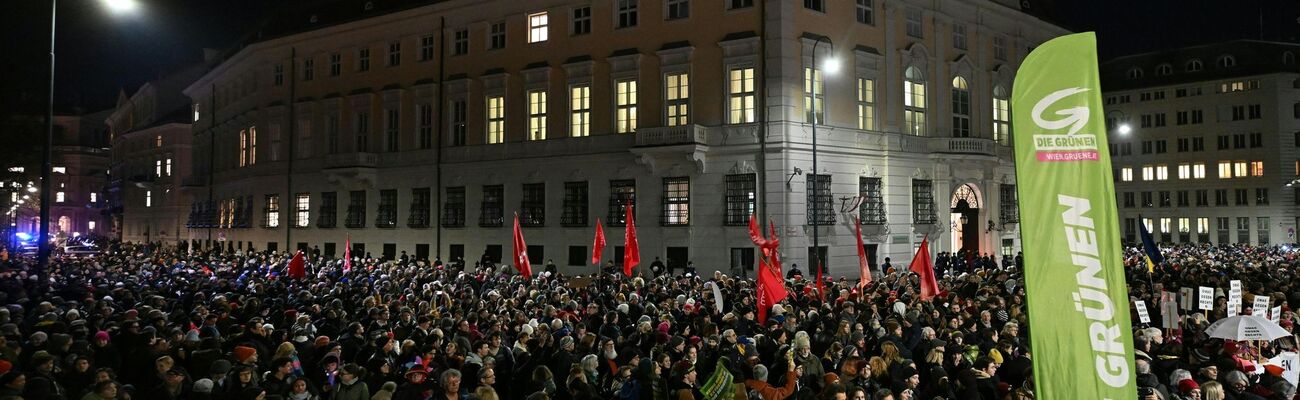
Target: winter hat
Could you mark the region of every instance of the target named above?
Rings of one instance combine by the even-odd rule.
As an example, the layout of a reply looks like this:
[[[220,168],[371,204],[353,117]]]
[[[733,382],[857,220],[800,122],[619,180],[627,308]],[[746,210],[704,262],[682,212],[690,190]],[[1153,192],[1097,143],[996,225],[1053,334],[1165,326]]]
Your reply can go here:
[[[319,336],[314,340],[314,345],[319,348],[319,347],[323,347],[328,345],[330,342],[330,338],[327,336]]]
[[[1192,390],[1200,388],[1197,382],[1189,378],[1180,381],[1177,386],[1180,393],[1184,394],[1188,394]]]
[[[4,360],[0,360],[0,375],[2,375],[9,372],[12,368],[12,364],[8,361]]]
[[[42,350],[34,353],[31,359],[31,364],[33,367],[42,365],[55,359],[49,352]]]
[[[830,385],[840,380],[839,376],[835,373],[826,373],[823,377],[825,384]]]
[[[211,375],[223,375],[227,373],[231,370],[231,363],[227,360],[222,359],[218,359],[211,363],[209,371]]]
[[[670,326],[668,322],[667,321],[663,321],[658,325],[657,330],[660,333],[667,334],[669,330]]]
[[[616,307],[616,308],[618,312],[625,315],[629,313],[629,308],[628,304],[624,303],[620,304]]]
[[[559,347],[561,348],[565,347],[574,343],[574,340],[572,336],[563,336],[559,341]]]
[[[687,361],[683,360],[673,365],[671,371],[673,378],[679,378],[689,373],[695,369],[694,365],[693,365]]]
[[[521,334],[524,335],[532,336],[534,332],[534,330],[532,326],[527,324],[525,324],[521,326]]]
[[[214,386],[214,382],[211,379],[205,378],[198,380],[194,382],[192,389],[194,392],[207,394],[211,393]]]
[[[108,332],[104,331],[99,331],[94,335],[94,339],[97,340],[109,341],[110,339],[110,335]]]
[[[906,366],[901,369],[899,374],[897,378],[900,380],[905,380],[913,376],[918,374],[917,368],[910,366]]]
[[[252,357],[256,355],[256,351],[254,348],[245,346],[236,346],[233,352],[236,358],[236,361],[243,363],[248,362]]]
[[[997,364],[1003,364],[1003,357],[1000,352],[996,349],[991,349],[989,352],[989,359]]]

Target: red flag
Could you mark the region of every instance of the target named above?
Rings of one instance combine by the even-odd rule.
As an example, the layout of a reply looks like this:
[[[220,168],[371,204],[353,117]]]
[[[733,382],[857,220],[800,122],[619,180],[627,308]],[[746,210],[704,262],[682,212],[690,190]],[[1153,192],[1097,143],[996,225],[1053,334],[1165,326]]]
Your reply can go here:
[[[288,274],[289,278],[298,279],[304,278],[306,276],[305,267],[305,257],[302,251],[300,249],[290,261],[288,265]]]
[[[860,218],[855,218],[856,235],[855,236],[859,261],[860,277],[859,287],[864,288],[870,283],[872,278],[865,250],[862,239]]]
[[[756,216],[752,214],[749,221],[748,232],[753,243],[757,246],[763,249],[767,248],[768,241],[764,238],[763,238],[761,230],[756,220]]]
[[[823,272],[824,266],[819,255],[817,262],[816,283],[816,287],[818,294],[819,300],[824,303],[825,300],[825,290],[823,276]]]
[[[766,262],[765,258],[760,257],[759,262],[758,281],[755,287],[756,302],[758,309],[757,311],[758,321],[760,325],[766,324],[767,318],[767,314],[772,305],[768,300],[768,294],[766,288],[766,283],[769,267]]]
[[[528,278],[532,277],[530,261],[527,256],[527,247],[520,226],[518,214],[515,214],[513,233],[513,254],[515,267],[524,277]]]
[[[352,268],[352,262],[350,254],[351,245],[350,244],[350,233],[347,237],[345,247],[343,270],[343,275],[349,273]]]
[[[601,220],[597,217],[595,237],[592,250],[592,264],[596,264],[599,268],[600,264],[600,260],[604,249],[606,245],[606,240],[602,225]]]
[[[624,272],[626,276],[631,277],[633,268],[639,264],[639,245],[637,239],[634,218],[633,205],[629,204],[626,209],[625,251],[624,256]]]
[[[930,258],[930,254],[928,250],[928,235],[923,241],[917,251],[909,267],[910,270],[918,274],[920,278],[921,300],[927,300],[935,296],[939,292],[933,270],[933,263]]]
[[[756,292],[759,305],[759,318],[761,322],[766,322],[766,315],[771,306],[784,299],[788,296],[788,292],[785,287],[781,278],[779,270],[768,264],[765,259],[760,259],[760,268],[758,274],[758,283],[756,286]]]

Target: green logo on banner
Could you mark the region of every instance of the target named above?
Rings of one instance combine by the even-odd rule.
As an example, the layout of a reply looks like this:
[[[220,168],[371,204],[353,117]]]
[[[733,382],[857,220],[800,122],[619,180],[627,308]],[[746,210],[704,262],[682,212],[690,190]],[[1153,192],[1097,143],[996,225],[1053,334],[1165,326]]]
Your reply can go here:
[[[1022,245],[1026,263],[1025,274],[1035,378],[1039,399],[1124,399],[1136,397],[1135,375],[1130,371],[1133,362],[1132,335],[1121,254],[1113,183],[1104,125],[1098,118],[1102,113],[1094,34],[1085,33],[1059,37],[1041,45],[1025,59],[1017,74],[1012,99],[1016,169],[1020,200]]]

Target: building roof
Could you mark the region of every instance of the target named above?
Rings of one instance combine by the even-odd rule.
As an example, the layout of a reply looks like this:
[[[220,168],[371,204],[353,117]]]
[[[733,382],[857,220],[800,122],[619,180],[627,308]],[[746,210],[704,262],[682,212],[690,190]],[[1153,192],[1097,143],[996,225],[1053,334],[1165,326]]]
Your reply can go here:
[[[1234,40],[1161,51],[1122,56],[1099,63],[1103,91],[1116,91],[1236,78],[1282,72],[1300,73],[1300,65],[1295,61],[1300,52],[1300,44],[1252,40]],[[1190,67],[1196,62],[1201,63],[1199,72]],[[1221,61],[1231,62],[1229,66],[1224,66]]]

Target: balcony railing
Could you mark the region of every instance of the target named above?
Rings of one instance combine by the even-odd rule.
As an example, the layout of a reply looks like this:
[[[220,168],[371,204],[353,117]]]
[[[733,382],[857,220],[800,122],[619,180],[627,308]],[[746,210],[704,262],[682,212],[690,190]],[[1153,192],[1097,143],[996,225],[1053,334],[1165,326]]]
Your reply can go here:
[[[997,143],[989,139],[979,138],[931,138],[929,149],[931,152],[963,154],[975,154],[997,156]]]
[[[689,124],[680,126],[664,127],[642,128],[637,130],[635,134],[635,146],[653,146],[687,144],[706,144],[708,139],[707,134],[707,128],[699,125]]]

